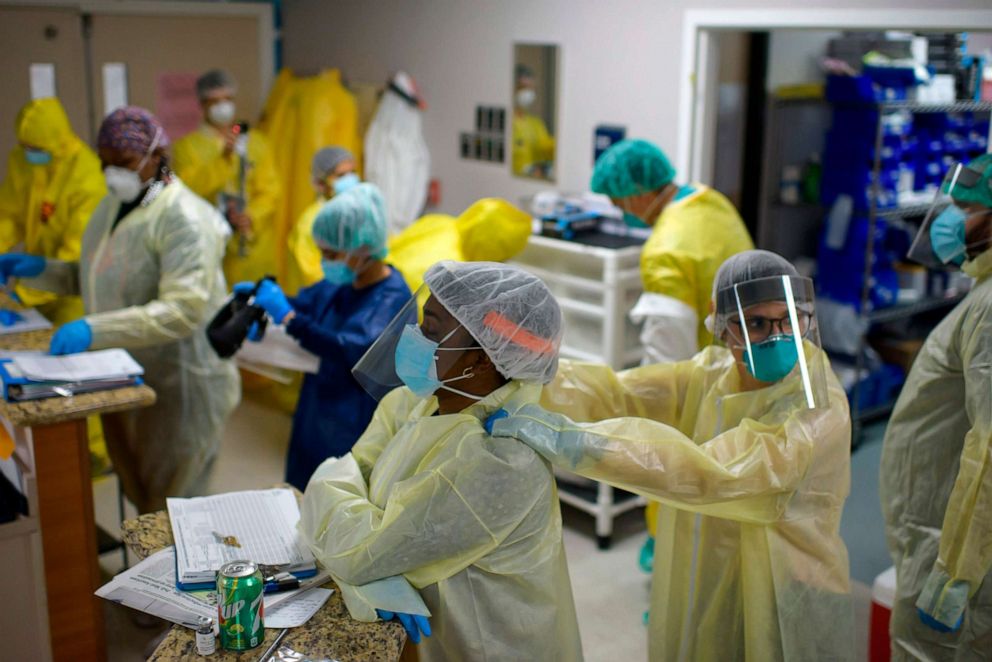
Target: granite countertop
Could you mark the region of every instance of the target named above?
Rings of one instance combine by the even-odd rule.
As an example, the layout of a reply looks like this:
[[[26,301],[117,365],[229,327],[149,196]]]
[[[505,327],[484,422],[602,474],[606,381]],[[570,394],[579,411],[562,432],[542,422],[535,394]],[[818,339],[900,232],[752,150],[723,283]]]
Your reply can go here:
[[[84,418],[90,415],[116,412],[150,406],[156,402],[155,391],[146,385],[139,385],[66,397],[55,397],[23,402],[8,402],[0,397],[0,415],[16,426],[26,427],[64,422]],[[0,350],[47,350],[53,330],[49,329],[0,336]]]
[[[365,623],[356,621],[350,617],[341,595],[333,581],[329,581],[323,586],[335,590],[327,602],[307,624],[289,631],[280,643],[313,658],[325,657],[343,662],[390,662],[399,660],[407,636],[398,622]],[[123,522],[123,540],[136,555],[143,559],[173,542],[171,525],[166,512],[160,511]],[[149,658],[149,662],[181,662],[206,659],[197,655],[193,630],[175,625]],[[282,630],[267,630],[262,646],[239,654],[221,649],[218,641],[216,653],[208,658],[219,662],[256,661]]]

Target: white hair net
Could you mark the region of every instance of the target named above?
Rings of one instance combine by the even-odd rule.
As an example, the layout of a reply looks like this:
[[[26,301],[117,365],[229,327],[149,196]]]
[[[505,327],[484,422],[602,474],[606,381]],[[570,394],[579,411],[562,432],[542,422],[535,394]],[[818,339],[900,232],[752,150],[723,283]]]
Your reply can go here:
[[[738,315],[734,286],[764,279],[785,276],[805,282],[791,262],[774,252],[756,249],[735,254],[726,260],[720,267],[714,279],[712,299],[715,309],[715,314],[707,318],[707,327],[718,337],[722,332],[729,317]],[[767,300],[780,299],[784,297],[784,292],[779,284],[772,282],[766,287],[749,288],[748,293],[753,299],[743,305],[748,305]],[[797,287],[794,294],[797,302],[802,308],[812,312],[813,308],[813,293],[811,287]]]
[[[441,261],[429,268],[423,279],[431,293],[471,334],[493,362],[498,371],[508,379],[547,384],[557,372],[558,356],[562,333],[562,316],[558,302],[541,280],[519,268],[499,263]]]
[[[219,89],[228,89],[232,91],[237,91],[237,82],[227,71],[220,69],[213,69],[202,74],[196,81],[196,91],[199,99],[203,100],[211,91]]]
[[[348,160],[355,161],[354,156],[348,149],[341,147],[326,147],[316,152],[312,160],[311,167],[311,174],[313,179],[317,180],[321,180],[332,174],[337,166],[342,162]]]
[[[372,257],[383,259],[387,253],[386,240],[387,232],[385,204],[378,187],[372,184],[362,183],[334,197],[322,206],[314,221],[312,235],[316,241],[341,251],[354,251],[366,246]]]

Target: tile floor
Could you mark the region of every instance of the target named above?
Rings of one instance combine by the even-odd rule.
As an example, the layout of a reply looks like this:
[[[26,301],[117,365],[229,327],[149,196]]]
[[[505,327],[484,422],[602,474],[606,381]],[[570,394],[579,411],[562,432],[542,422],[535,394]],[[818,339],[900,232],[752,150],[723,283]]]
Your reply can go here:
[[[648,603],[648,578],[638,569],[636,559],[644,537],[642,512],[630,512],[618,520],[612,548],[604,552],[596,549],[591,518],[567,506],[563,506],[566,548],[586,660],[593,662],[616,660],[646,660],[646,630],[641,620]],[[842,532],[850,550],[859,651],[866,651],[871,579],[890,565],[885,547],[877,492],[877,476],[883,426],[877,426],[866,431],[866,440],[852,456],[852,493],[845,510]],[[281,481],[291,417],[249,397],[236,410],[225,433],[222,448],[208,487],[211,493],[270,485]],[[154,639],[162,633],[162,627],[141,628],[136,624],[132,610],[107,603],[106,610],[110,662],[142,661]],[[113,532],[119,522],[115,479],[109,477],[94,484],[97,521]],[[121,569],[120,553],[106,555],[100,560],[106,578]],[[135,514],[128,506],[127,517]]]

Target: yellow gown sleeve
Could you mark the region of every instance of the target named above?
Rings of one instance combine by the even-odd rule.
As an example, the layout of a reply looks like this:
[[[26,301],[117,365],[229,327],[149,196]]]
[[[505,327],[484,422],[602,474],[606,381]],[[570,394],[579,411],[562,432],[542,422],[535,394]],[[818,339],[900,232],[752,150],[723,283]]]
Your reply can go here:
[[[704,287],[700,280],[694,258],[677,250],[665,248],[653,233],[644,247],[641,260],[642,279],[645,291],[661,294],[678,300],[696,310],[698,307],[696,294],[700,287]],[[712,287],[709,283],[706,287]]]
[[[224,157],[221,145],[204,135],[199,130],[177,141],[173,147],[173,169],[190,189],[213,204],[217,202],[218,195],[229,187],[237,178],[238,160],[236,155],[232,154]]]
[[[316,471],[307,488],[301,522],[316,556],[331,574],[358,586],[401,573],[416,587],[421,588],[450,577],[488,554],[513,532],[540,499],[549,498],[552,482],[549,472],[538,455],[513,439],[489,439],[479,424],[466,424],[467,431],[458,453],[438,465],[393,485],[384,509],[368,500],[367,489],[355,459],[326,462]]]
[[[257,225],[274,228],[281,189],[274,156],[264,135],[256,131],[249,136],[249,157],[252,165],[246,183],[249,209],[249,213]]]
[[[562,414],[577,422],[590,422],[625,416],[639,416],[672,425],[678,420],[680,406],[694,368],[692,361],[664,364],[657,364],[616,372],[608,366],[562,359],[555,379],[543,389],[540,405],[549,410]]]
[[[917,605],[945,624],[954,624],[964,611],[970,597],[976,593],[992,568],[992,463],[989,456],[992,451],[992,332],[992,316],[982,309],[978,319],[966,319],[962,325],[968,331],[962,342],[962,361],[965,384],[965,407],[972,426],[965,436],[960,462],[960,468],[952,490],[942,526],[938,559],[925,584]]]
[[[28,193],[24,186],[24,175],[18,171],[22,166],[18,163],[24,159],[18,157],[17,150],[13,150],[9,158],[7,166],[7,173],[0,187],[0,253],[9,252],[11,248],[24,240],[25,217]]]
[[[188,337],[201,329],[206,316],[213,312],[210,308],[211,297],[218,274],[216,259],[219,251],[213,243],[218,239],[212,232],[204,232],[204,224],[197,219],[186,218],[186,210],[167,210],[168,216],[155,224],[148,241],[152,242],[161,262],[157,297],[148,303],[85,316],[93,335],[92,349],[112,347],[135,348],[163,345]]]

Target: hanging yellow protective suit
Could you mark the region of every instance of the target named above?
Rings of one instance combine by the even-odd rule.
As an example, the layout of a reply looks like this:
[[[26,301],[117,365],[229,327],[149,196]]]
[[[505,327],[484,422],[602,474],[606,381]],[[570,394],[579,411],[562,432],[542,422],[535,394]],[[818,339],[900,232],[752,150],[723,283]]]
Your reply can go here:
[[[273,155],[282,197],[276,215],[274,240],[276,248],[276,275],[282,279],[286,278],[288,270],[288,239],[294,224],[314,201],[311,171],[311,161],[314,154],[323,147],[334,145],[350,150],[360,168],[362,145],[358,132],[358,114],[355,96],[342,85],[339,70],[326,70],[313,77],[299,78],[287,69],[282,69],[278,76],[263,110],[260,126],[267,136],[279,138],[273,145]]]
[[[808,410],[800,373],[760,390],[741,391],[738,369],[729,350],[711,346],[685,362],[645,366],[614,374],[607,366],[561,361],[555,380],[546,387],[540,407],[531,404],[495,423],[492,434],[520,437],[556,465],[660,501],[652,586],[649,651],[651,660],[762,660],[847,660],[853,657],[848,558],[838,527],[849,488],[850,422],[846,396],[820,350],[806,350],[811,361],[822,361],[827,375],[830,407]]]
[[[344,583],[361,585],[402,574],[418,590],[431,613],[432,635],[417,646],[421,660],[506,660],[577,661],[583,658],[562,540],[560,512],[552,472],[535,452],[515,440],[490,438],[481,424],[493,411],[512,403],[536,402],[541,387],[512,381],[458,414],[439,415],[437,397],[418,398],[406,386],[393,390],[381,402],[370,425],[348,456],[326,460],[315,472],[304,495],[300,526],[319,562]],[[370,618],[372,609],[352,616]]]
[[[27,163],[23,148],[19,145],[12,150],[8,160],[7,174],[0,188],[0,253],[8,252],[18,244],[24,243],[24,252],[72,262],[79,259],[82,236],[93,210],[106,194],[105,182],[97,155],[73,133],[67,116],[58,98],[44,98],[32,101],[22,108],[16,120],[15,129],[19,143],[48,151],[52,157],[50,164],[41,166]],[[77,296],[60,297],[19,284],[15,289],[25,306],[36,307],[57,326],[81,317],[83,313],[82,300]]]
[[[534,165],[554,161],[555,139],[548,132],[543,120],[538,116],[531,114],[514,115],[512,121],[512,167],[514,174],[523,175],[531,174],[529,168]]]
[[[417,292],[423,282],[423,277],[429,267],[442,260],[505,262],[524,249],[531,233],[531,216],[507,202],[497,198],[485,198],[474,203],[457,218],[441,214],[430,214],[421,218],[388,241],[389,254],[387,261],[401,272],[412,292]],[[425,290],[419,294],[421,310],[430,292]]]
[[[992,419],[992,249],[964,264],[964,271],[978,280],[972,290],[931,333],[913,364],[886,430],[880,472],[880,492],[889,548],[895,562],[898,588],[891,623],[892,660],[988,660],[992,652]],[[917,608],[950,627],[964,616],[960,631],[942,634],[921,623]]]
[[[236,233],[229,239],[224,261],[224,269],[227,282],[255,281],[275,272],[277,264],[277,216],[282,192],[274,158],[265,135],[256,129],[248,132],[244,179],[245,211],[252,218],[253,228],[245,256],[239,256],[239,238]],[[173,169],[189,188],[215,206],[222,194],[240,195],[241,160],[237,154],[223,155],[224,139],[220,132],[208,124],[202,124],[200,128],[177,141],[173,147]]]
[[[162,509],[168,496],[190,496],[201,491],[207,470],[218,449],[224,422],[240,398],[238,374],[233,362],[220,359],[208,343],[205,327],[227,297],[222,268],[224,219],[177,179],[114,224],[121,202],[109,195],[96,209],[85,234],[79,263],[48,260],[44,273],[26,281],[54,292],[81,292],[92,334],[92,349],[123,347],[145,368],[144,380],[157,392],[157,402],[150,408],[104,416],[108,446],[126,495],[142,513]]]
[[[696,312],[698,347],[702,348],[712,344],[713,337],[703,323],[709,312],[713,280],[719,268],[730,256],[755,248],[741,217],[731,202],[717,190],[694,183],[695,191],[666,205],[653,226],[651,235],[644,246],[641,258],[641,273],[645,292],[658,293],[685,303]]]

